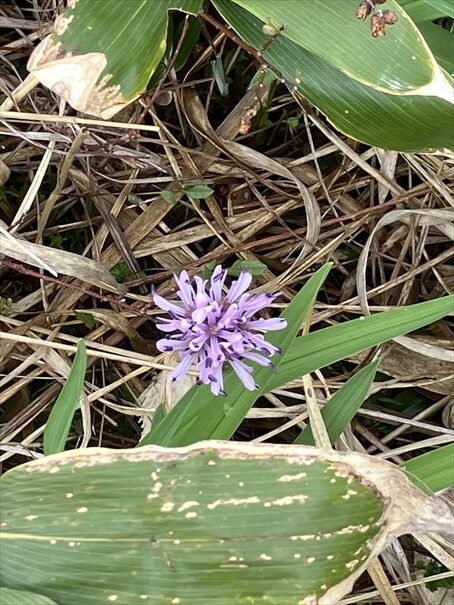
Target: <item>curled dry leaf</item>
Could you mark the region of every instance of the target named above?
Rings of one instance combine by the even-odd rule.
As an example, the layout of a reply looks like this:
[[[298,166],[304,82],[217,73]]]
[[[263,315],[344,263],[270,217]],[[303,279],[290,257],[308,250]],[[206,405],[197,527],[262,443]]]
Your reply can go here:
[[[17,238],[0,230],[0,249],[3,255],[27,264],[48,270],[54,274],[61,274],[77,278],[86,283],[117,293],[124,293],[124,288],[117,283],[105,266],[94,260],[64,250],[51,248],[46,246],[32,243],[26,240]]]
[[[395,222],[400,222],[411,225],[414,221],[419,226],[452,226],[454,219],[454,209],[413,209],[411,210],[396,210],[389,212],[378,221],[371,233],[360,255],[357,268],[356,280],[358,295],[363,312],[366,316],[370,314],[367,298],[366,285],[366,272],[368,257],[372,242],[379,229]]]
[[[2,477],[2,535],[0,577],[7,587],[35,590],[65,605],[89,605],[110,600],[118,605],[129,605],[142,595],[153,602],[231,605],[238,602],[239,589],[242,603],[253,602],[258,594],[273,605],[333,605],[345,595],[369,563],[395,536],[409,532],[449,531],[453,522],[448,508],[441,499],[421,493],[395,465],[363,454],[329,451],[311,447],[210,441],[175,449],[150,446],[132,450],[89,449],[68,451],[17,467]],[[99,581],[108,578],[108,585]]]

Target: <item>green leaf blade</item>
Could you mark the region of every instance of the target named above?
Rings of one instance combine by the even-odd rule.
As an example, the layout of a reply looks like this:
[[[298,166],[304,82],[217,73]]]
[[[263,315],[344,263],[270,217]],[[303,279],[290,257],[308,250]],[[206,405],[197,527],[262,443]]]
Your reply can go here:
[[[70,373],[53,407],[46,424],[44,432],[44,451],[45,455],[55,454],[64,450],[73,417],[79,403],[83,390],[87,361],[86,348],[84,340],[80,340],[77,347],[77,351],[74,360]]]
[[[316,55],[279,35],[263,52],[263,58],[285,79],[326,115],[336,128],[355,139],[374,146],[403,151],[415,152],[440,150],[451,147],[454,139],[454,124],[452,103],[437,97],[417,95],[391,95],[360,83]],[[260,21],[239,6],[235,6],[228,0],[214,0],[215,5],[228,23],[247,43],[259,50],[266,46],[268,39],[261,31]]]
[[[386,36],[376,39],[371,36],[369,24],[357,20],[355,14],[357,3],[351,0],[338,0],[334,3],[326,0],[251,0],[233,0],[240,6],[250,12],[264,24],[272,22],[276,27],[284,26],[279,35],[290,40],[329,63],[352,78],[366,85],[391,94],[407,93],[431,84],[435,75],[436,62],[418,31],[413,22],[397,3],[392,0],[387,3],[387,9],[391,9],[399,16],[396,24],[387,28]]]
[[[340,436],[349,424],[361,406],[369,391],[376,373],[378,362],[374,362],[361,369],[340,388],[323,407],[321,414],[332,445]],[[293,442],[296,444],[311,445],[315,445],[311,427],[308,425]]]
[[[400,466],[407,474],[411,480],[415,481],[418,485],[424,489],[438,492],[449,488],[454,487],[454,444],[449,444],[429,452],[415,457]]]
[[[0,553],[0,581],[11,588],[37,590],[63,605],[91,605],[114,602],[118,605],[141,603],[140,594],[153,605],[182,602],[198,605],[231,605],[268,595],[270,603],[295,605],[310,594],[320,596],[366,564],[374,543],[388,527],[382,523],[388,499],[363,476],[360,463],[368,463],[365,457],[323,452],[314,448],[261,446],[209,442],[184,450],[147,447],[141,450],[76,450],[18,467],[1,478],[3,526]],[[390,471],[392,480],[406,480],[398,470],[383,462],[378,465]]]

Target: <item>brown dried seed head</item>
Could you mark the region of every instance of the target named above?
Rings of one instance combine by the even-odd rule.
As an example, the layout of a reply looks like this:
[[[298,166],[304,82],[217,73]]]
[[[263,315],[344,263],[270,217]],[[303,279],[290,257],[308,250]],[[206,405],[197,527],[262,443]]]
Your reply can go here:
[[[383,12],[384,19],[386,24],[391,25],[395,24],[398,20],[397,15],[393,12],[395,11],[387,10]]]
[[[370,4],[367,2],[362,2],[358,7],[356,13],[356,17],[359,19],[364,21],[371,12],[372,8]]]
[[[386,34],[385,25],[385,19],[383,15],[376,14],[372,16],[371,21],[371,32],[373,37],[381,37]]]

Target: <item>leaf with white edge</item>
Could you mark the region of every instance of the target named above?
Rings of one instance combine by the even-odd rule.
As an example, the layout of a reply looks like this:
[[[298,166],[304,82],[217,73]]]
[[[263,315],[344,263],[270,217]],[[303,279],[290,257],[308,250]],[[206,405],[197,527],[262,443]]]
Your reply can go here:
[[[114,0],[71,0],[68,4],[68,9],[56,18],[53,34],[46,37],[31,54],[27,68],[40,82],[64,98],[73,108],[107,120],[142,93],[165,52],[168,20],[168,11],[174,9],[196,14],[202,9],[203,0],[137,0],[133,2]]]
[[[392,9],[398,18],[397,23],[386,28],[386,36],[379,38],[372,37],[369,24],[357,20],[355,14],[358,4],[356,0],[280,0],[232,0],[262,21],[262,28],[268,24],[274,24],[278,36],[289,40],[326,61],[350,77],[366,85],[391,94],[422,94],[443,95],[439,81],[439,68],[431,52],[414,23],[402,8],[393,0],[387,1],[387,9]]]
[[[0,586],[0,603],[3,605],[58,605],[56,602],[43,595],[26,591],[12,589]]]
[[[391,537],[408,531],[441,531],[449,527],[450,519],[446,505],[416,489],[398,467],[369,456],[298,446],[213,442],[171,450],[154,446],[132,450],[91,449],[70,451],[16,467],[1,478],[3,516],[0,555],[0,579],[7,587],[38,591],[65,605],[133,604],[242,605],[261,603],[272,605],[334,604],[348,592],[369,561],[381,551]]]
[[[229,24],[243,40],[256,49],[266,49],[262,51],[263,58],[284,79],[327,116],[334,126],[350,137],[368,144],[394,150],[415,152],[440,150],[452,147],[454,136],[453,106],[454,90],[450,79],[449,101],[431,96],[412,95],[408,96],[391,95],[360,83],[315,54],[282,36],[278,36],[271,44],[261,30],[260,21],[250,13],[228,0],[213,0],[216,7]]]

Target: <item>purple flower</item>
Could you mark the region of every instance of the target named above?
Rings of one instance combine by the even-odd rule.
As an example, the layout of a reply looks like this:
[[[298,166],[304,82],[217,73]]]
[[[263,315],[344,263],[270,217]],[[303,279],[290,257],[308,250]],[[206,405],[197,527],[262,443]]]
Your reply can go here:
[[[158,328],[170,335],[158,341],[156,346],[160,352],[178,352],[181,361],[172,373],[172,380],[180,380],[194,363],[198,363],[199,382],[211,385],[211,390],[215,395],[224,394],[223,385],[224,365],[229,364],[248,390],[258,389],[253,376],[253,368],[244,361],[253,361],[263,366],[272,367],[271,357],[281,349],[266,341],[263,334],[269,330],[279,330],[286,327],[286,320],[279,318],[266,319],[262,318],[254,318],[257,312],[267,307],[280,294],[266,294],[254,295],[246,292],[252,282],[252,275],[244,270],[225,293],[224,284],[228,272],[218,265],[214,270],[210,282],[197,276],[192,281],[185,270],[175,279],[179,288],[177,294],[181,302],[175,303],[169,301],[157,294],[153,294],[154,303],[169,314],[170,318],[159,318]]]

